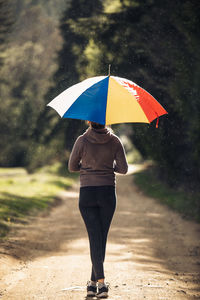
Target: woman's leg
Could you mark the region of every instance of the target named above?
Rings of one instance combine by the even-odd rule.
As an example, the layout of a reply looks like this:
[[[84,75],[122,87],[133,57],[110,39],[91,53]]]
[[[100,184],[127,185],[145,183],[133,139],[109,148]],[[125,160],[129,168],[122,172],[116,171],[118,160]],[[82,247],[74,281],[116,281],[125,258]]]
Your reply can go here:
[[[80,191],[79,208],[87,229],[90,243],[90,252],[92,263],[92,269],[91,280],[103,282],[104,276],[104,271],[103,264],[105,256],[106,243],[107,239],[108,232],[116,206],[116,201],[115,186],[100,186],[98,187],[91,187],[81,188]]]
[[[97,281],[96,277],[93,266],[92,266],[91,279],[91,281]]]
[[[102,241],[102,255],[103,261],[104,263],[106,248],[107,238],[111,222],[115,211],[116,205],[116,196],[115,187],[113,186],[99,186],[101,187],[96,187],[96,193],[97,203],[99,207],[100,218],[100,222]],[[101,277],[97,278],[98,282],[104,283],[104,277],[100,278]],[[91,278],[95,278],[94,273],[94,269],[92,267],[92,273]]]
[[[80,189],[79,208],[83,219],[85,223],[88,234],[90,245],[90,252],[93,270],[91,278],[92,281],[96,281],[99,278],[104,278],[103,260],[102,243],[103,243],[102,239],[102,235],[100,215],[99,208],[96,203],[96,191],[95,187],[89,187]]]
[[[108,233],[113,216],[115,210],[116,204],[116,198],[115,187],[111,186],[102,186],[98,194],[97,201],[99,205],[100,209],[101,226],[102,236],[102,248],[103,262],[105,258],[105,256],[107,238]],[[96,295],[97,298],[106,298],[108,297],[108,293],[109,285],[108,285],[104,283],[104,278],[98,278],[98,291]]]
[[[99,205],[100,209],[100,217],[102,236],[102,250],[103,260],[104,262],[105,257],[107,238],[112,219],[115,211],[116,205],[116,196],[115,187],[113,186],[103,186],[102,185],[100,193],[99,191],[97,198],[98,197],[97,201]]]

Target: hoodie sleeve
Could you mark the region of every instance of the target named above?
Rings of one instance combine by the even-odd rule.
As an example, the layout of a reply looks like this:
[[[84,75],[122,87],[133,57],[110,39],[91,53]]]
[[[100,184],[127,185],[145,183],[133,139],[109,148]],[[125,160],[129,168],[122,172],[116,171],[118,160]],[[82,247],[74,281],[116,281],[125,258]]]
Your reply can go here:
[[[83,144],[82,141],[82,136],[78,137],[74,144],[73,148],[70,155],[68,163],[68,168],[70,172],[76,172],[80,171],[82,155]]]
[[[116,153],[115,158],[114,172],[124,174],[126,174],[128,170],[128,163],[127,163],[125,151],[123,146],[120,140],[118,138],[118,144]]]

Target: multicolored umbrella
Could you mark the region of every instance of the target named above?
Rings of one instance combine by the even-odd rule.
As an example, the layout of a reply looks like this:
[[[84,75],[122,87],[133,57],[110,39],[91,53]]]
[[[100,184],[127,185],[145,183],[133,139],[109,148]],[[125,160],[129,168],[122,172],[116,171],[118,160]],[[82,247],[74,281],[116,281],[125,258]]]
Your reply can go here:
[[[119,123],[137,122],[142,123],[150,123],[155,119],[167,113],[167,111],[145,90],[133,82],[127,79],[113,76],[100,76],[96,77],[92,77],[70,87],[53,99],[48,105],[57,111],[60,116],[64,118],[68,118],[86,120],[108,125]]]

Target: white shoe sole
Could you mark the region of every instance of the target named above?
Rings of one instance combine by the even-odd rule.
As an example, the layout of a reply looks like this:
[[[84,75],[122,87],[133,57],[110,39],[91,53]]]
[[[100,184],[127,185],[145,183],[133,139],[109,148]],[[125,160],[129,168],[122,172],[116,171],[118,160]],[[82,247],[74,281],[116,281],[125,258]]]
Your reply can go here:
[[[108,297],[108,293],[106,292],[102,292],[102,293],[97,295],[96,293],[96,297],[98,298],[107,298]]]
[[[87,294],[88,297],[93,297],[97,295],[93,292],[91,291],[88,291]]]

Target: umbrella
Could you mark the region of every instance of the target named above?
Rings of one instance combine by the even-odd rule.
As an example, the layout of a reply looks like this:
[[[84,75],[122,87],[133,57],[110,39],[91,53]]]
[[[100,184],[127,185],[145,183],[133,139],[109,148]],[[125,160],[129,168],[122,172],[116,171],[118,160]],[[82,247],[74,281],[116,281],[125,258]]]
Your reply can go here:
[[[56,110],[59,115],[64,118],[68,118],[86,120],[108,125],[119,123],[139,122],[140,123],[149,123],[160,116],[168,113],[155,99],[155,98],[142,88],[135,83],[127,79],[109,75],[107,76],[100,76],[89,78],[68,88],[47,104],[49,106]]]

